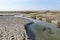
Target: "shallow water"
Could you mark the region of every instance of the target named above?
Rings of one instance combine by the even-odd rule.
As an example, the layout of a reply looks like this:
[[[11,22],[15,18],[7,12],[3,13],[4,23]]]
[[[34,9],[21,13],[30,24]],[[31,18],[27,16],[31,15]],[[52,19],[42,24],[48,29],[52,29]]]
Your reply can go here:
[[[60,35],[60,30],[58,30],[57,26],[53,24],[46,22],[38,20],[35,20],[30,18],[22,17],[23,18],[33,21],[32,23],[26,23],[28,24],[24,25],[26,30],[26,32],[29,37],[28,39],[31,40],[60,40],[60,36],[59,33]],[[19,17],[19,16],[18,15],[18,17]],[[21,16],[20,15],[20,17],[21,17]]]

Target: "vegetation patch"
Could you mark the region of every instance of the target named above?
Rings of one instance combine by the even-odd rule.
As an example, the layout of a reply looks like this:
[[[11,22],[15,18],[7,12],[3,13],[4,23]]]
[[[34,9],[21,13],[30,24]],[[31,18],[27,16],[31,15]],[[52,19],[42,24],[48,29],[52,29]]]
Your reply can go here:
[[[59,21],[57,27],[60,28],[60,23]]]

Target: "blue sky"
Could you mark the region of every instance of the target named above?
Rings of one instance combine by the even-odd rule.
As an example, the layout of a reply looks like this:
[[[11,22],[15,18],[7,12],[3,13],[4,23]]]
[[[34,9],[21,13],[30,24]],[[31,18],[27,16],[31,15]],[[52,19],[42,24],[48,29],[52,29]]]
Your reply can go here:
[[[0,10],[60,10],[60,0],[0,0]]]

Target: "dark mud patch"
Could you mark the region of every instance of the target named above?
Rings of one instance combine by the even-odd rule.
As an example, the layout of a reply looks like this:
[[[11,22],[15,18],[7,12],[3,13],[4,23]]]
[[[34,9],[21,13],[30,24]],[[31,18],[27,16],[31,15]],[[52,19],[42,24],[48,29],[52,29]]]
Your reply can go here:
[[[25,25],[25,29],[28,36],[28,40],[36,40],[35,36],[30,27],[29,26],[34,23],[32,21],[31,23],[28,23]]]

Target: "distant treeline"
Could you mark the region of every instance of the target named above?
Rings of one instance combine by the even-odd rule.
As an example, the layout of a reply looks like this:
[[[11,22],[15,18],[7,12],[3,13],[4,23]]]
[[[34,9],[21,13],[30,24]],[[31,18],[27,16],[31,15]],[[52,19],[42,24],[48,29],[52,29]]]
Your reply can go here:
[[[25,14],[32,13],[50,13],[48,12],[55,13],[60,13],[60,11],[53,11],[45,10],[47,11],[41,10],[43,11],[0,11],[0,13],[27,13]]]
[[[0,13],[36,13],[38,11],[0,11]]]

